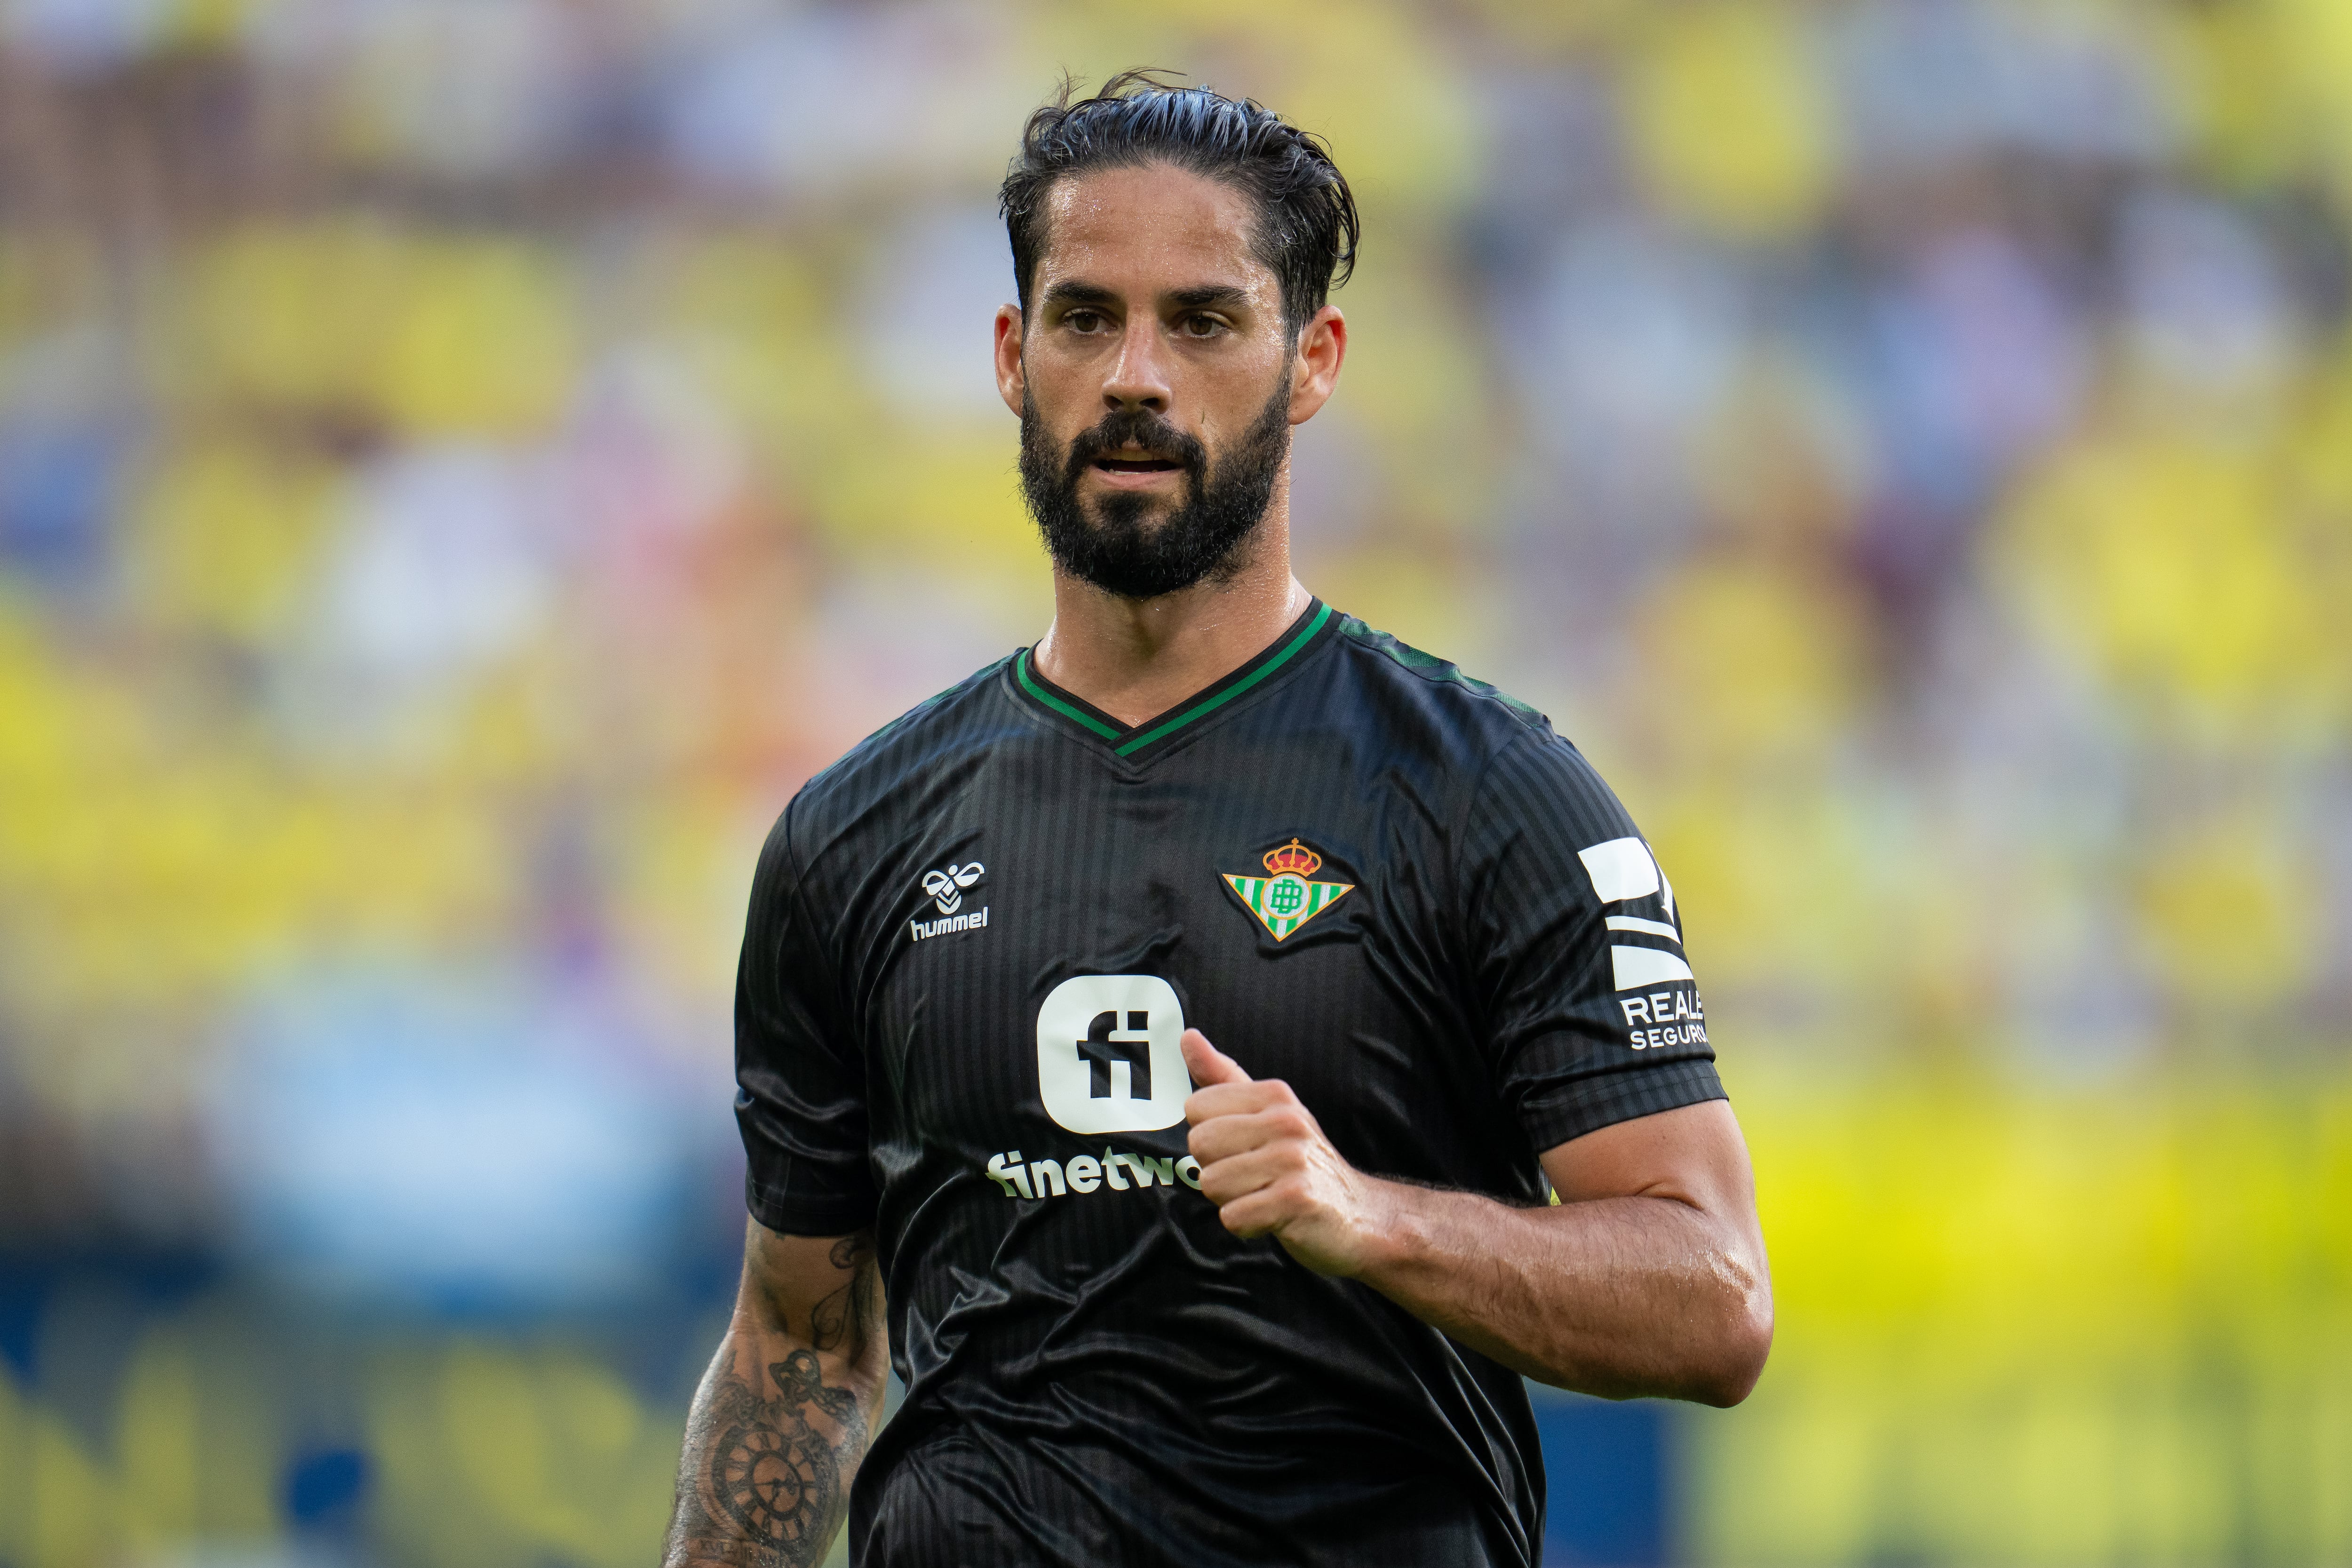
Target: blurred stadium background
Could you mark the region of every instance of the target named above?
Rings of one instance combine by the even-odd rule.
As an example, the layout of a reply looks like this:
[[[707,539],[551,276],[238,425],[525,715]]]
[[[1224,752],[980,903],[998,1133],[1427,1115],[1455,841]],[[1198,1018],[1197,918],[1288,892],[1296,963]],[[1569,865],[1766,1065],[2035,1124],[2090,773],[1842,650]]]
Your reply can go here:
[[[1011,289],[992,193],[1020,118],[1055,79],[1150,60],[1263,99],[1331,138],[1369,218],[1346,384],[1298,443],[1302,571],[1328,598],[1543,706],[1620,786],[1675,876],[1761,1184],[1782,1329],[1760,1391],[1730,1414],[1550,1399],[1556,1563],[2296,1563],[2352,1561],[2352,8],[2339,0],[1318,4],[795,5],[730,0],[0,0],[0,1563],[7,1567],[650,1564],[685,1403],[730,1289],[741,1213],[727,1083],[730,974],[755,844],[799,781],[899,710],[1035,634],[1048,604],[986,363],[989,312]]]

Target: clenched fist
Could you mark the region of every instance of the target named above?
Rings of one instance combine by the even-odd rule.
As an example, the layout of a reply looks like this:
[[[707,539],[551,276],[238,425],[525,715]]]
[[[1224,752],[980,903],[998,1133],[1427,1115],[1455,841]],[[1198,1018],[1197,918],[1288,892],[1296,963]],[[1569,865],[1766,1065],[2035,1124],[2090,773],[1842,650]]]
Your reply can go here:
[[[1385,1234],[1388,1184],[1355,1170],[1339,1154],[1310,1113],[1286,1082],[1255,1080],[1196,1029],[1187,1029],[1181,1042],[1187,1067],[1198,1089],[1184,1102],[1191,1153],[1202,1163],[1200,1191],[1218,1206],[1224,1227],[1243,1238],[1272,1234],[1295,1258],[1322,1275],[1354,1278],[1370,1265]]]

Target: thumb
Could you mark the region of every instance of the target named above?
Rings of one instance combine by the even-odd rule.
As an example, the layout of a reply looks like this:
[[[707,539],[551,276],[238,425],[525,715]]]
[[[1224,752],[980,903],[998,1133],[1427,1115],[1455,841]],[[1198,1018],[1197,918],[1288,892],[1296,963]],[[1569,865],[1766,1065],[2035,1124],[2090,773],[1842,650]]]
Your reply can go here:
[[[1188,1028],[1181,1037],[1181,1044],[1187,1068],[1195,1085],[1202,1088],[1223,1083],[1246,1083],[1252,1081],[1250,1075],[1238,1064],[1220,1051],[1196,1028]]]

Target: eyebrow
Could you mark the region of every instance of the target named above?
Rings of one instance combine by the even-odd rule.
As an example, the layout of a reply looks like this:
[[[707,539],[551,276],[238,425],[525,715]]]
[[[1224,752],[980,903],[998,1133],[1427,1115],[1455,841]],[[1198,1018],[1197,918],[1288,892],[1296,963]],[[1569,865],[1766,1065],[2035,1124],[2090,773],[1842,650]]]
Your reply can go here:
[[[1067,304],[1100,306],[1117,304],[1118,297],[1114,290],[1103,286],[1078,280],[1065,279],[1055,283],[1047,290],[1041,302],[1044,307]]]
[[[1120,302],[1118,293],[1108,287],[1077,279],[1063,279],[1053,284],[1042,298],[1041,306],[1110,306]],[[1238,307],[1247,304],[1249,293],[1238,286],[1227,285],[1201,285],[1171,291],[1166,298],[1177,308]]]
[[[1205,285],[1173,291],[1169,297],[1172,303],[1182,308],[1195,309],[1214,306],[1234,307],[1246,304],[1248,297],[1245,290],[1234,285]]]

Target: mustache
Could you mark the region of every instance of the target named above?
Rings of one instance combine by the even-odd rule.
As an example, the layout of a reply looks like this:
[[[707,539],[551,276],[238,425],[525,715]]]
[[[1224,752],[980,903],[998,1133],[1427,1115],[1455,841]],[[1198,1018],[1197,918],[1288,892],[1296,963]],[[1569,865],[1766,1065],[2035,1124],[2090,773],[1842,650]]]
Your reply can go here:
[[[1199,439],[1181,431],[1150,409],[1117,409],[1073,439],[1066,467],[1066,477],[1072,484],[1091,463],[1131,443],[1181,465],[1196,481],[1205,474],[1207,464],[1205,447]]]

